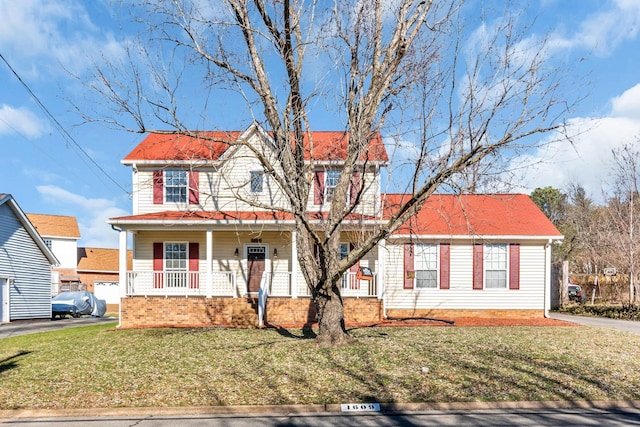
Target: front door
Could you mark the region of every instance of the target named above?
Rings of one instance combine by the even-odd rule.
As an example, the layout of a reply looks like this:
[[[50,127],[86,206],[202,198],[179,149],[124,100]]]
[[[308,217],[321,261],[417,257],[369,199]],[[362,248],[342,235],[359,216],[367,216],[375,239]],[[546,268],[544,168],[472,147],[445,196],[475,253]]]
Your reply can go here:
[[[247,246],[247,285],[249,293],[258,293],[260,288],[260,284],[265,267],[266,251],[266,246]]]

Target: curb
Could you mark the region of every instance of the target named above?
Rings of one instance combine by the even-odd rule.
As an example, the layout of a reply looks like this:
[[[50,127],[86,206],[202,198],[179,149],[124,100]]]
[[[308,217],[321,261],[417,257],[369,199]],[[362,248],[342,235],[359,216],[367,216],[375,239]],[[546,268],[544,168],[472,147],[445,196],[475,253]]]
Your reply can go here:
[[[325,404],[323,405],[262,405],[228,406],[170,407],[135,407],[113,408],[49,409],[32,409],[0,410],[0,424],[2,419],[29,418],[89,418],[112,417],[152,417],[186,415],[269,415],[298,415],[324,413],[341,413],[341,404]],[[506,409],[521,410],[544,410],[571,409],[594,410],[640,409],[640,400],[614,400],[612,401],[535,401],[513,402],[509,401],[501,402],[446,402],[408,403],[387,403],[380,404],[380,412],[349,412],[348,415],[354,416],[366,414],[376,414],[410,412],[487,410],[502,410]]]

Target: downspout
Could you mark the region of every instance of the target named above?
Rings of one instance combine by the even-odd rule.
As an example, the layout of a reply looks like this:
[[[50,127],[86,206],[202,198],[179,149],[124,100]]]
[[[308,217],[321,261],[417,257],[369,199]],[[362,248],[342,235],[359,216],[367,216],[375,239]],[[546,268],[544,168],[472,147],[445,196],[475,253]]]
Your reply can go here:
[[[550,302],[551,280],[551,253],[552,239],[548,239],[548,241],[545,245],[545,272],[544,295],[544,317],[549,319]]]

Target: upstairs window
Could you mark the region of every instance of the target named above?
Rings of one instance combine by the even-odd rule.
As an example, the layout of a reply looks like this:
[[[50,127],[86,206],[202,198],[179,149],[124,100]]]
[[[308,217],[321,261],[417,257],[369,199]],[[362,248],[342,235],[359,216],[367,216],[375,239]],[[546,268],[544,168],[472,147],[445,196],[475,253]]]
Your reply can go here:
[[[165,202],[185,203],[187,202],[188,184],[188,180],[187,171],[169,170],[165,172]]]
[[[326,202],[332,202],[333,198],[340,174],[340,170],[328,170],[326,174],[325,193],[326,198]]]
[[[50,239],[44,239],[44,242],[47,248],[51,249],[52,247],[52,240]]]
[[[251,171],[250,174],[250,189],[251,193],[259,193],[263,192],[264,173],[261,171]]]

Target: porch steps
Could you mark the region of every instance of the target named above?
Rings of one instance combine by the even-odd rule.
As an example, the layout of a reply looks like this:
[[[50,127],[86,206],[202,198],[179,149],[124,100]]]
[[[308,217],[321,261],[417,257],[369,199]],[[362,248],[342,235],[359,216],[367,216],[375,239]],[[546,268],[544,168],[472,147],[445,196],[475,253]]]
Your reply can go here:
[[[238,328],[254,328],[258,327],[258,298],[244,297],[234,300],[232,311],[231,326]]]

